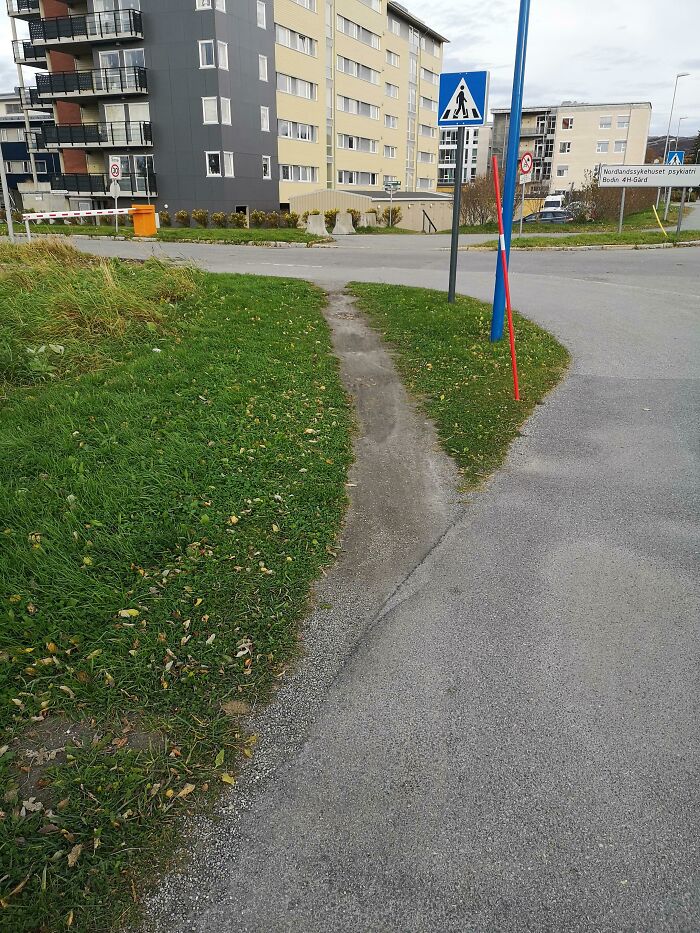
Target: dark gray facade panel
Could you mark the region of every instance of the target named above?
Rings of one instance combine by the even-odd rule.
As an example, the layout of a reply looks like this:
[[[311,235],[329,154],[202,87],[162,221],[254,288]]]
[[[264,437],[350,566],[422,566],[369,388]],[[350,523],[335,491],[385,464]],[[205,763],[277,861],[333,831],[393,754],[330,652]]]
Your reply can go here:
[[[145,64],[148,71],[148,98],[153,134],[152,152],[158,191],[158,208],[167,204],[170,211],[199,208],[231,212],[239,205],[268,210],[279,207],[277,144],[275,133],[260,131],[260,106],[269,107],[270,127],[276,127],[276,106],[273,2],[267,0],[267,29],[258,28],[256,0],[226,0],[226,12],[195,9],[195,0],[141,0],[144,37]],[[223,97],[231,99],[232,125],[203,125],[202,97]],[[199,40],[221,41],[228,43],[228,70],[199,67]],[[234,152],[235,178],[208,177],[206,173],[206,151]],[[268,56],[268,82],[259,81],[258,54]],[[272,156],[271,179],[262,178],[262,154]],[[138,48],[142,43],[126,43],[123,48]],[[93,51],[97,67],[99,48]]]

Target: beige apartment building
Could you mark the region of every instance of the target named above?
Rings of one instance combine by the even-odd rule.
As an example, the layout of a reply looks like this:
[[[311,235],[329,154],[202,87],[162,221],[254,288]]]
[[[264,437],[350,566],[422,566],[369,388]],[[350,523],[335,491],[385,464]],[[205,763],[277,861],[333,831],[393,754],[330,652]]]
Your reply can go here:
[[[565,193],[585,185],[587,173],[594,171],[598,164],[644,164],[652,109],[649,102],[610,103],[594,104],[566,101],[559,106],[543,107],[527,107],[523,109],[519,149],[521,154],[529,150],[534,155],[532,194]],[[510,109],[492,109],[493,118],[492,149],[503,165],[508,142]]]
[[[403,190],[435,190],[437,186],[439,133],[437,127],[438,89],[445,38],[391,0],[274,0],[276,75],[266,75],[267,61],[260,60],[260,80],[276,80],[277,127],[269,125],[269,114],[261,113],[262,125],[278,136],[280,202],[284,205],[293,197],[321,188],[379,190],[389,181],[400,181]]]

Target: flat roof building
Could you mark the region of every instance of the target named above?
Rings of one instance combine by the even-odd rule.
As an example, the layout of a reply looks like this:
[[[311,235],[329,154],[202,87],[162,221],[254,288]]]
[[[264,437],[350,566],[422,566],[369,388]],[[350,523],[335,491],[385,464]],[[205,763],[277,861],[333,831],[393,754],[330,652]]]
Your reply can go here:
[[[652,108],[650,102],[592,103],[565,101],[559,105],[523,108],[519,146],[520,154],[530,150],[534,158],[532,193],[563,193],[581,188],[585,183],[587,173],[594,171],[598,164],[640,164],[644,162]],[[505,164],[510,122],[510,108],[496,108],[491,110],[493,117],[492,150],[498,156],[500,165]]]

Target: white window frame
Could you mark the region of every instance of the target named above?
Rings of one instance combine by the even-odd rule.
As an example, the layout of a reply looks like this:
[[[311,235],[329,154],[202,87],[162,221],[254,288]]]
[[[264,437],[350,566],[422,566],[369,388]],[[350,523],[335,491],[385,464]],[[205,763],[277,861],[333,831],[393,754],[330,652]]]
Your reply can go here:
[[[606,130],[612,129],[612,115],[599,116],[599,129],[608,129]]]
[[[625,115],[623,116],[617,116],[616,123],[617,129],[629,129],[630,123],[630,116]]]
[[[562,131],[571,131],[574,127],[574,117],[563,117],[562,120],[561,127]]]
[[[399,86],[395,85],[390,82],[385,82],[385,96],[389,97],[393,99],[398,99],[400,90]]]
[[[556,177],[565,177],[568,175],[569,165],[558,165],[556,171]]]
[[[202,97],[203,124],[208,125],[219,124],[219,112],[218,97]],[[213,106],[214,110],[214,119],[207,119],[207,106]]]
[[[614,140],[614,152],[620,154],[626,153],[627,145],[627,140]]]
[[[223,168],[221,155],[220,151],[213,150],[211,151],[205,151],[205,160],[207,177],[216,178],[222,177]],[[210,172],[209,156],[216,155],[219,161],[219,173]]]
[[[214,39],[198,40],[199,60],[199,69],[212,69],[216,68],[216,43]],[[211,47],[212,63],[205,63],[202,53],[203,47]]]
[[[571,141],[561,141],[559,145],[559,154],[568,154],[571,150]]]
[[[270,132],[269,106],[261,105],[260,108],[260,127],[262,132]]]
[[[217,40],[217,65],[219,69],[227,71],[229,70],[228,48],[228,43],[221,40]]]
[[[609,152],[609,140],[604,140],[602,141],[598,140],[596,146],[596,153],[605,153]]]
[[[260,54],[258,56],[258,70],[259,80],[266,82],[268,81],[268,59],[266,55]]]
[[[393,159],[397,158],[397,148],[398,147],[384,144],[384,158]]]
[[[223,96],[220,99],[220,117],[222,125],[232,125],[232,114],[231,99]]]
[[[261,155],[262,167],[262,174],[263,180],[272,180],[272,176],[271,165],[272,161],[270,155]]]
[[[265,0],[256,0],[256,18],[257,26],[262,29],[266,29],[267,27],[266,5]]]
[[[398,129],[398,117],[391,114],[385,113],[384,126],[387,128]]]
[[[222,156],[224,178],[225,176],[230,178],[235,177],[234,152],[230,151],[223,151]]]

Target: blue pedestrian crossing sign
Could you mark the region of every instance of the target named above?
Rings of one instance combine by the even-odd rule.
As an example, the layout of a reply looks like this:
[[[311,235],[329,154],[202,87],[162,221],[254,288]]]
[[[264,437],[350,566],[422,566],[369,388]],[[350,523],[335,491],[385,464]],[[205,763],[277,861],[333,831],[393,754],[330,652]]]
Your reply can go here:
[[[486,122],[489,78],[489,72],[485,71],[446,73],[440,75],[438,125],[442,127],[479,126]]]
[[[684,159],[685,151],[681,150],[677,150],[673,151],[669,151],[666,160],[666,164],[671,165],[680,165],[684,164]]]

